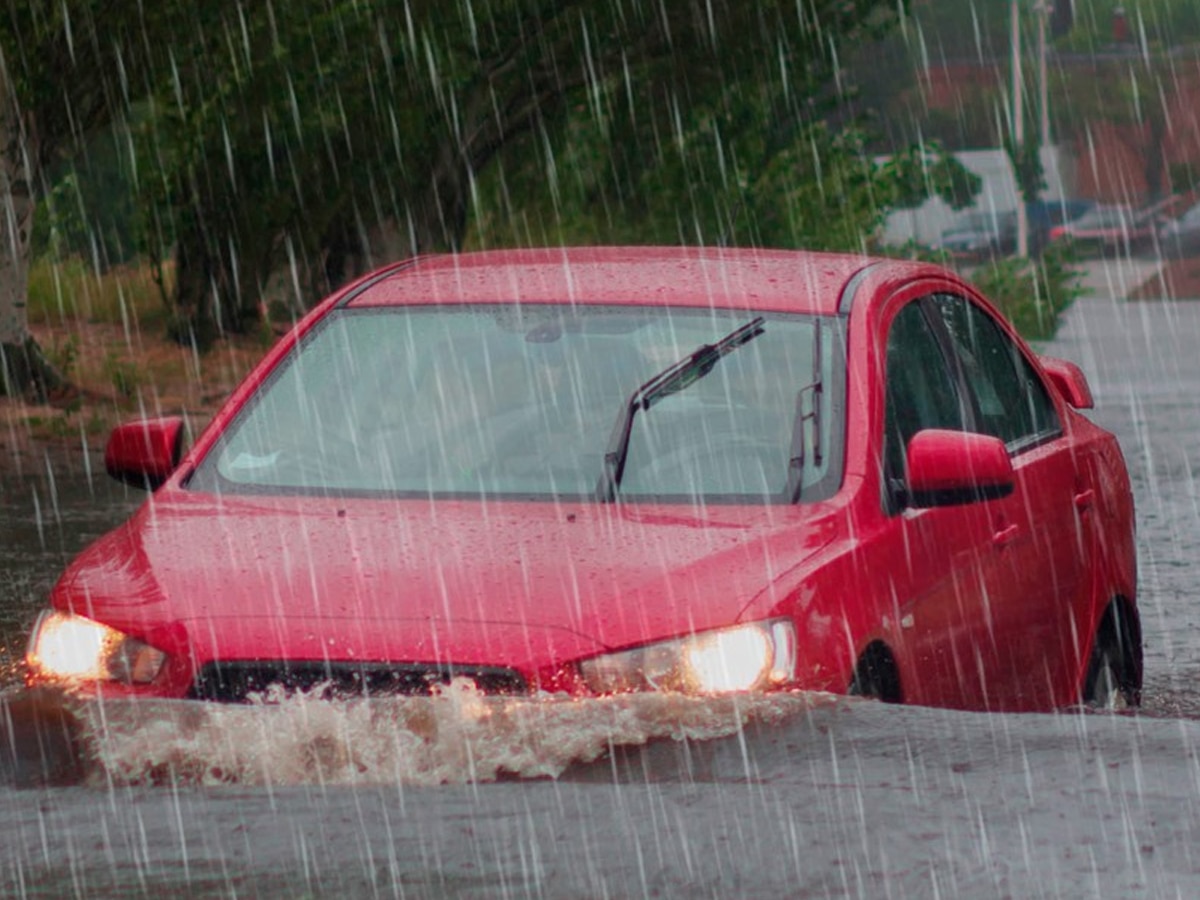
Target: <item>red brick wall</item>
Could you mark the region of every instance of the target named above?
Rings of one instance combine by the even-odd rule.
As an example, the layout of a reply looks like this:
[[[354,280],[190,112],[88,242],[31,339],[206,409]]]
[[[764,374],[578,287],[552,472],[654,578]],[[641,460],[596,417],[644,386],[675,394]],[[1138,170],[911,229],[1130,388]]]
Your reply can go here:
[[[1154,193],[1148,181],[1147,155],[1158,154],[1159,167],[1158,192],[1170,190],[1169,175],[1172,164],[1190,163],[1200,178],[1200,57],[1195,53],[1156,63],[1152,72],[1139,55],[1115,54],[1107,57],[1059,59],[1052,65],[1052,132],[1074,152],[1076,195],[1109,202],[1143,203]],[[1006,65],[968,61],[932,67],[922,81],[923,97],[930,108],[955,111],[968,102],[978,103],[983,92],[996,104],[1009,89],[1009,71]],[[1160,136],[1154,135],[1149,108],[1143,108],[1139,123],[1130,84],[1136,80],[1143,103],[1153,103],[1162,123]],[[1027,73],[1026,103],[1038,102],[1033,70]]]

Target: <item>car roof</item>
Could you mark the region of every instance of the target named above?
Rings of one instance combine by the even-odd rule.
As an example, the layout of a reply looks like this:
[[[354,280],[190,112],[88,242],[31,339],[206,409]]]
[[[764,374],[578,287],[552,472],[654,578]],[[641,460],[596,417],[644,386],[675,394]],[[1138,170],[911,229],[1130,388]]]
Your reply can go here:
[[[376,273],[341,301],[354,308],[405,305],[514,302],[725,307],[822,314],[837,314],[842,292],[854,275],[878,260],[863,255],[739,248],[651,247],[590,247],[488,251],[420,257]],[[922,268],[902,261],[888,261],[888,266]]]

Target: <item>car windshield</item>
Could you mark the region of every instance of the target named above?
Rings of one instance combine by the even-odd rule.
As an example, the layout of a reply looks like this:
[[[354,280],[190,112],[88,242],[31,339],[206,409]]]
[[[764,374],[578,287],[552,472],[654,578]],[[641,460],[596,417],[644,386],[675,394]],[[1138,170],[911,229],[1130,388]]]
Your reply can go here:
[[[838,427],[829,411],[836,327],[817,328],[813,317],[726,310],[596,306],[504,305],[349,308],[333,312],[273,373],[198,467],[188,486],[199,490],[286,493],[320,492],[449,496],[509,495],[539,497],[595,496],[603,480],[605,451],[635,389],[680,360],[763,315],[762,332],[633,420],[619,498],[785,501],[791,460],[805,455],[799,495],[806,498],[831,492],[809,490],[829,474]],[[800,394],[807,414],[815,397],[820,408],[803,418],[802,440],[793,439]],[[821,381],[826,390],[804,390]]]

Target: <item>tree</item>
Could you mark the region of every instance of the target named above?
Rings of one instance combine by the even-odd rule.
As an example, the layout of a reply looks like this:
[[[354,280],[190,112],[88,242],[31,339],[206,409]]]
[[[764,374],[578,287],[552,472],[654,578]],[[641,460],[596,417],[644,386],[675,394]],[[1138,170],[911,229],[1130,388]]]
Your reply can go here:
[[[1053,88],[1060,98],[1053,105],[1062,132],[1072,134],[1085,146],[1098,139],[1098,133],[1102,128],[1123,147],[1131,164],[1141,163],[1140,179],[1121,172],[1118,188],[1132,202],[1152,202],[1162,197],[1167,187],[1169,145],[1177,113],[1191,114],[1186,95],[1179,92],[1181,80],[1175,68],[1176,60],[1169,55],[1153,52],[1145,55],[1101,61],[1065,69]],[[1097,179],[1105,177],[1106,173],[1096,172]]]
[[[554,152],[576,156],[581,168],[570,176],[601,201],[626,208],[640,227],[607,231],[631,239],[669,233],[674,239],[861,247],[864,228],[888,205],[891,187],[847,118],[852,92],[840,60],[851,47],[873,40],[896,24],[898,6],[891,0],[773,0],[769,2],[629,3],[606,0],[498,0],[484,5],[438,0],[292,0],[287,4],[118,3],[113,0],[68,0],[51,6],[11,7],[0,18],[0,46],[13,78],[0,119],[11,177],[0,188],[10,207],[12,265],[0,269],[0,286],[9,285],[7,342],[34,358],[21,307],[31,199],[46,162],[81,146],[92,130],[114,119],[137,134],[133,159],[151,258],[174,255],[176,336],[202,345],[221,329],[246,330],[261,315],[270,280],[283,268],[295,310],[378,260],[384,231],[407,252],[461,248],[471,219],[485,209],[481,183],[503,155],[508,172],[525,168],[553,187]],[[41,364],[19,374],[10,352],[9,389],[31,382],[45,392],[52,373]],[[581,206],[555,210],[584,222],[592,211]]]
[[[778,178],[787,178],[785,151],[809,136],[831,149],[841,137],[820,138],[824,110],[837,104],[841,87],[838,48],[873,37],[894,24],[896,5],[888,0],[845,0],[629,4],[598,0],[503,0],[481,5],[434,2],[296,0],[278,17],[269,4],[235,11],[197,7],[186,27],[207,39],[192,45],[193,56],[169,60],[175,75],[156,92],[154,126],[142,136],[148,167],[163,173],[151,205],[168,210],[174,234],[180,335],[203,343],[219,328],[244,329],[259,315],[266,281],[281,263],[289,270],[297,307],[368,264],[375,249],[374,235],[390,221],[399,223],[404,244],[413,251],[460,248],[471,213],[480,203],[480,178],[510,148],[549,165],[544,151],[572,138],[572,153],[593,154],[588,173],[637,206],[636,185],[662,196],[668,183],[675,197],[696,196],[718,172],[687,158],[713,127],[737,142],[740,168],[776,165]],[[751,205],[725,192],[723,215],[731,226]],[[741,223],[738,238],[755,239],[774,223]],[[668,180],[645,185],[647,152]],[[753,121],[770,123],[740,137]],[[672,145],[688,151],[669,159]]]
[[[28,391],[42,397],[66,387],[62,379],[49,365],[29,333],[25,308],[29,250],[36,195],[46,164],[79,146],[89,132],[123,113],[132,97],[146,90],[145,48],[174,35],[173,4],[167,0],[155,4],[125,3],[118,0],[62,0],[56,3],[9,3],[0,14],[0,393],[13,395]]]
[[[912,146],[883,160],[868,152],[863,132],[852,125],[835,126],[822,119],[787,123],[782,113],[771,114],[755,107],[748,91],[737,91],[737,102],[693,109],[675,119],[679,129],[670,141],[660,139],[671,123],[653,121],[646,108],[639,124],[621,117],[597,121],[588,110],[578,110],[557,140],[539,143],[532,139],[515,143],[482,182],[478,208],[468,237],[471,246],[506,246],[516,242],[549,243],[677,243],[790,247],[858,252],[871,248],[872,236],[889,210],[914,205],[935,192],[959,209],[978,192],[979,180],[934,144]],[[760,101],[766,103],[772,91],[764,88]]]

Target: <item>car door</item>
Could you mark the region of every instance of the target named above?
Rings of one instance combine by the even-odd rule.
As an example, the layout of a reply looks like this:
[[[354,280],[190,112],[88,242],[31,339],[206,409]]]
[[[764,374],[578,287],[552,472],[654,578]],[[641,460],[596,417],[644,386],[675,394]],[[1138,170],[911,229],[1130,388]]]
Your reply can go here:
[[[985,503],[993,534],[992,589],[977,614],[987,622],[987,640],[982,649],[990,682],[986,687],[990,708],[1013,709],[1045,708],[1063,696],[1063,685],[1074,682],[1078,641],[1084,640],[1091,587],[1092,526],[1089,513],[1090,471],[1063,430],[1049,390],[1023,351],[987,309],[961,296],[938,295],[932,301],[953,352],[954,362],[967,386],[973,408],[972,429],[1004,440],[1012,458],[1016,485],[1010,496]]]
[[[921,509],[907,506],[905,460],[908,443],[917,432],[929,428],[968,430],[973,412],[929,296],[903,305],[887,328],[882,463],[885,526],[881,544],[875,548],[885,570],[873,589],[888,591],[891,610],[883,625],[896,649],[903,697],[909,702],[970,708],[988,707],[995,655],[987,649],[990,638],[989,625],[981,615],[995,586],[992,513],[985,502]]]

